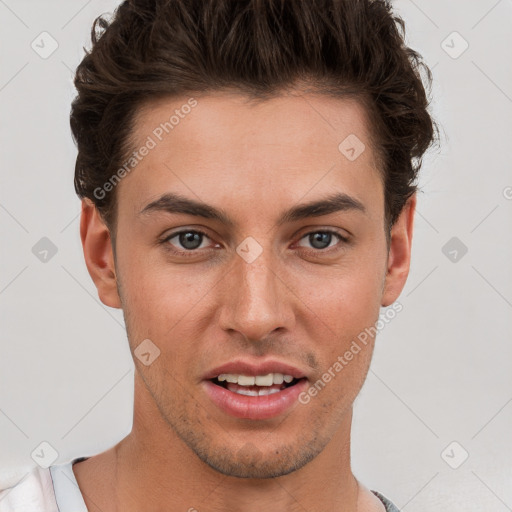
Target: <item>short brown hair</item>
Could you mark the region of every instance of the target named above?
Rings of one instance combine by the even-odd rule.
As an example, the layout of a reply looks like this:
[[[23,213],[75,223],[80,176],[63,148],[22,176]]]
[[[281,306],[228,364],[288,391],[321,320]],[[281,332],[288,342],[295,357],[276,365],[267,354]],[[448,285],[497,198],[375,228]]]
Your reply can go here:
[[[73,136],[78,148],[75,170],[75,189],[80,198],[87,197],[93,201],[110,229],[115,231],[116,209],[115,188],[100,198],[93,192],[105,184],[133,150],[131,139],[138,107],[153,99],[228,89],[244,93],[253,98],[264,100],[298,84],[307,84],[313,91],[331,96],[356,98],[364,104],[371,120],[383,179],[385,199],[385,217],[388,230],[393,225],[407,200],[417,189],[416,181],[423,154],[436,138],[437,126],[428,112],[429,103],[422,79],[422,69],[430,87],[432,79],[431,72],[418,53],[405,45],[404,21],[392,11],[390,2],[381,0],[127,0],[119,5],[109,22],[104,14],[95,20],[91,32],[92,46],[77,68],[74,82],[78,93],[72,104],[70,122]]]

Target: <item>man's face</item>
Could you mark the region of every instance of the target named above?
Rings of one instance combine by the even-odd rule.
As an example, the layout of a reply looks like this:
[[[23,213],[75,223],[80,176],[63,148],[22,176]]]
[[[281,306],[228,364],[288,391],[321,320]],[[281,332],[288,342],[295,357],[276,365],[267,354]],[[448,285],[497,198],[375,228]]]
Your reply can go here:
[[[317,382],[342,357],[361,332],[375,324],[384,301],[389,305],[396,297],[384,298],[387,259],[382,182],[375,164],[364,110],[358,103],[319,96],[283,96],[254,105],[241,96],[218,93],[196,98],[198,104],[168,132],[154,131],[189,99],[160,100],[145,110],[135,125],[136,149],[145,144],[149,135],[157,144],[118,185],[116,273],[132,352],[146,338],[160,349],[160,356],[147,367],[135,359],[137,369],[166,423],[199,458],[223,474],[246,477],[270,477],[286,474],[305,465],[327,446],[351,411],[352,404],[366,377],[375,340],[370,337],[358,353],[305,404],[296,397]],[[296,374],[298,382],[284,391],[278,383],[271,394],[257,397],[237,392],[256,388],[226,388],[226,382],[210,380],[216,369],[228,363],[262,364],[271,361],[276,366],[259,369],[264,373]],[[348,195],[364,207],[349,207],[319,216],[279,220],[288,211],[306,203],[320,201],[338,193]],[[212,206],[232,222],[167,211],[162,202],[148,206],[169,193]],[[355,160],[349,148],[337,147],[352,133],[366,146]],[[224,373],[252,375],[250,367],[235,366]]]

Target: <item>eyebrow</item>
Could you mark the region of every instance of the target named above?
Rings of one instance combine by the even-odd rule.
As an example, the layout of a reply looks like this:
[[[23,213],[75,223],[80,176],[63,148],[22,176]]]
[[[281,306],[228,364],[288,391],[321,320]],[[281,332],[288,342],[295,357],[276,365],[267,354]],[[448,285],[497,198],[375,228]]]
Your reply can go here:
[[[228,226],[234,227],[237,223],[229,217],[224,210],[190,198],[174,193],[165,193],[164,195],[146,205],[140,212],[139,215],[146,215],[155,212],[164,212],[174,214],[185,214],[218,221]],[[314,217],[318,217],[338,212],[347,211],[358,211],[366,214],[367,212],[365,207],[361,201],[345,193],[335,193],[325,198],[302,204],[293,207],[281,215],[277,222],[278,227],[283,224]]]

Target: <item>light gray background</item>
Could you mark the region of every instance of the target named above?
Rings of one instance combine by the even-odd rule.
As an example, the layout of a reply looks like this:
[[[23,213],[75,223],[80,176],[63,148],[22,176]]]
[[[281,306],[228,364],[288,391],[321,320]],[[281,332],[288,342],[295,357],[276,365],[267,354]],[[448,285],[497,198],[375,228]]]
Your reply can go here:
[[[399,300],[405,309],[379,334],[372,367],[355,407],[352,456],[355,474],[366,486],[388,495],[404,512],[512,510],[512,338],[512,242],[512,176],[510,158],[512,142],[512,0],[492,0],[401,0],[394,4],[407,23],[409,45],[421,52],[434,72],[433,112],[443,131],[442,149],[425,158],[415,225],[412,267],[406,287]],[[121,312],[102,306],[84,264],[79,237],[79,202],[73,190],[74,148],[69,129],[69,107],[74,95],[72,74],[90,40],[90,28],[96,15],[113,10],[118,1],[52,1],[0,0],[0,104],[1,108],[0,255],[0,487],[19,480],[35,463],[30,454],[45,440],[59,453],[57,463],[106,450],[131,431],[134,371]],[[30,46],[46,30],[60,46],[44,60]],[[43,263],[31,249],[44,236],[56,245],[58,252]],[[465,255],[458,249],[456,262],[452,247],[441,249],[454,236],[469,249]],[[470,457],[456,469],[450,468],[460,461],[465,449]],[[470,47],[457,58],[465,43]]]

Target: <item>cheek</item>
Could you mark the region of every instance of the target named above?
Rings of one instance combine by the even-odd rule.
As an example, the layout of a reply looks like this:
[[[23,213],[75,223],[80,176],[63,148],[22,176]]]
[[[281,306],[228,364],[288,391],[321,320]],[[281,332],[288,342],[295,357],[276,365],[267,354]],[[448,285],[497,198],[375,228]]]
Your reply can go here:
[[[339,407],[343,408],[345,401],[354,398],[362,385],[367,373],[373,351],[375,332],[373,328],[379,317],[383,272],[380,264],[374,257],[358,254],[356,259],[345,259],[343,267],[321,269],[321,273],[317,272],[314,276],[303,273],[298,287],[302,288],[301,297],[306,305],[302,310],[302,314],[308,319],[305,323],[308,337],[315,348],[322,372],[314,377],[328,383],[329,391],[321,393],[326,401],[338,401],[340,394],[344,397]]]
[[[182,333],[183,328],[188,327],[182,320],[188,317],[193,318],[194,312],[199,310],[202,304],[208,302],[208,295],[216,285],[219,276],[205,267],[196,266],[184,265],[180,267],[165,262],[161,257],[156,260],[152,260],[146,255],[127,255],[119,263],[119,273],[122,284],[122,294],[123,306],[131,324],[132,332],[137,338],[141,337],[158,340],[162,343],[166,343],[171,337],[172,333]]]
[[[366,262],[359,257],[353,264],[348,263],[342,267],[336,267],[326,268],[321,271],[309,274],[303,273],[297,285],[300,295],[304,302],[319,319],[323,320],[330,329],[333,335],[340,334],[344,336],[358,334],[353,330],[362,329],[375,322],[379,314],[382,289],[383,273],[372,260]]]
[[[374,327],[379,317],[380,305],[378,298],[379,279],[373,279],[369,273],[354,273],[325,282],[330,293],[323,293],[318,289],[310,295],[309,307],[317,316],[311,316],[309,323],[309,337],[315,348],[320,366],[320,372],[313,377],[308,393],[315,396],[315,403],[321,405],[320,412],[325,422],[337,422],[354,401],[365,381],[370,365],[374,347],[375,335]]]

